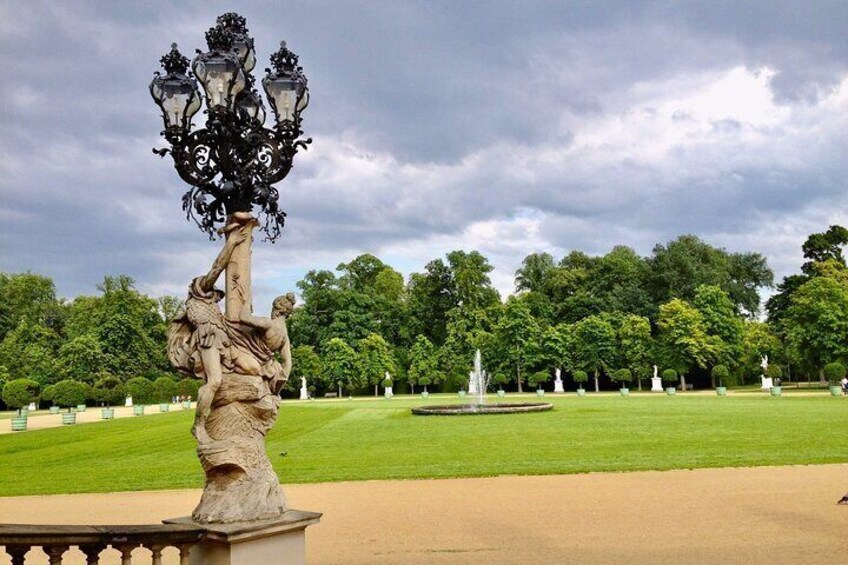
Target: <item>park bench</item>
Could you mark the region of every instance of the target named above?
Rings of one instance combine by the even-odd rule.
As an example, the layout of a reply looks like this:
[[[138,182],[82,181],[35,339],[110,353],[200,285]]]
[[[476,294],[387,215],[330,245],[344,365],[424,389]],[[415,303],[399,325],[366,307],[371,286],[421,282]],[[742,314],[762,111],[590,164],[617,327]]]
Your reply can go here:
[[[336,398],[338,397],[338,393],[334,392],[329,392],[324,394],[324,398]]]

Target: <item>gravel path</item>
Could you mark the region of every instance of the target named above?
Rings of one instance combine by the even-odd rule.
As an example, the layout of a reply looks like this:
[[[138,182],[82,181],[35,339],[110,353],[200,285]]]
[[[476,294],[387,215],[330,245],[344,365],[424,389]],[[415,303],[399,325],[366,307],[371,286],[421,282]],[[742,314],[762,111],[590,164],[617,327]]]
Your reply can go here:
[[[292,508],[325,512],[321,523],[308,529],[307,544],[310,565],[429,564],[534,564],[555,565],[567,563],[652,565],[661,564],[840,564],[848,562],[848,507],[835,504],[848,490],[848,464],[834,465],[715,469],[528,477],[510,476],[476,479],[350,482],[287,486],[286,491]],[[199,499],[199,490],[0,498],[0,523],[155,523],[164,518],[187,515]],[[27,563],[47,563],[46,559],[30,559]],[[9,564],[8,558],[0,558],[0,565]]]

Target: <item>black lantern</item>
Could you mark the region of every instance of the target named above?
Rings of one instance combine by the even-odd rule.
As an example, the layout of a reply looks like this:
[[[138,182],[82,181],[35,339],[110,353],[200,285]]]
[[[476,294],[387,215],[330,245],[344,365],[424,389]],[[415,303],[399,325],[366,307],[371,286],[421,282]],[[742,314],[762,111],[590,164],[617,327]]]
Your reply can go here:
[[[179,132],[189,130],[191,118],[200,109],[201,101],[195,81],[187,76],[188,60],[177,50],[177,43],[173,43],[170,53],[162,57],[160,61],[166,73],[163,77],[157,72],[150,86],[150,93],[154,100],[161,110],[166,130]]]
[[[222,27],[213,27],[205,34],[210,52],[199,54],[192,64],[192,70],[205,89],[207,106],[210,110],[217,109],[232,109],[235,96],[244,89],[246,82],[244,69],[233,45],[234,38],[232,33]]]
[[[183,196],[183,208],[187,216],[213,238],[229,215],[238,212],[251,212],[256,206],[266,219],[262,227],[271,242],[280,236],[286,214],[278,207],[279,192],[273,185],[288,176],[298,149],[306,149],[312,139],[300,139],[301,114],[309,99],[306,79],[295,55],[282,43],[280,50],[270,57],[275,72],[268,69],[263,85],[276,118],[276,128],[264,128],[266,110],[251,73],[256,63],[253,40],[248,34],[245,19],[234,13],[226,13],[217,18],[217,25],[205,33],[209,51],[197,55],[192,65],[194,76],[187,72],[188,60],[173,47],[171,52],[162,58],[165,76],[156,75],[150,87],[151,94],[162,111],[165,127],[163,134],[171,148],[153,150],[161,156],[171,154],[177,174],[191,187]],[[192,131],[191,117],[199,110],[201,99],[194,77],[200,82],[205,92],[207,111],[206,127]]]
[[[287,122],[298,128],[300,121],[300,113],[307,107],[309,97],[306,78],[298,64],[298,56],[289,50],[283,40],[278,51],[270,57],[275,71],[266,68],[266,76],[263,80],[263,87],[273,110],[279,126],[288,126]]]

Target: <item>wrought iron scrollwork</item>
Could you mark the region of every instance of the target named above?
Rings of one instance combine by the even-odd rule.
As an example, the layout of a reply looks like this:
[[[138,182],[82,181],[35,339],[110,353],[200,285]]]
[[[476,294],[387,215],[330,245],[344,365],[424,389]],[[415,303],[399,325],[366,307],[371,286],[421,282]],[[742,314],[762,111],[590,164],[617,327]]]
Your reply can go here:
[[[181,200],[187,218],[214,238],[231,213],[258,209],[261,227],[270,241],[277,240],[284,226],[286,214],[279,206],[279,191],[273,185],[284,179],[292,168],[294,157],[298,151],[307,149],[312,139],[301,139],[301,114],[308,101],[307,82],[296,56],[283,45],[272,57],[273,73],[269,70],[263,85],[276,118],[274,128],[264,127],[265,110],[260,96],[254,87],[255,80],[250,72],[254,67],[253,41],[248,34],[245,19],[234,13],[226,13],[217,18],[217,25],[206,33],[209,53],[198,52],[198,59],[205,67],[194,74],[188,70],[188,60],[175,48],[160,60],[167,75],[163,78],[157,73],[151,88],[154,99],[162,110],[166,128],[161,132],[170,147],[152,150],[162,157],[170,153],[179,177],[190,186]],[[203,92],[207,107],[205,127],[192,130],[191,116],[196,109],[179,106],[183,98],[174,99],[173,94],[183,95],[183,91],[168,92],[167,87],[173,84],[191,92],[185,96],[188,101]],[[236,74],[215,74],[235,59],[239,61]],[[176,116],[176,107],[187,118],[175,126],[167,111]],[[278,111],[277,102],[283,99],[287,104],[289,91],[293,96],[293,105]],[[198,89],[196,80],[203,82],[203,88]],[[235,86],[241,76],[245,83]],[[163,87],[165,78],[171,81]]]

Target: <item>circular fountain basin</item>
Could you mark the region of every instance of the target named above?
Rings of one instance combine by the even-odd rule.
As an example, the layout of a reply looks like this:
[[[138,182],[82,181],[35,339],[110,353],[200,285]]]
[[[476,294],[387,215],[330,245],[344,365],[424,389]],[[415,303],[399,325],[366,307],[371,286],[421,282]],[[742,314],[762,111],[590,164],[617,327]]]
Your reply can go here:
[[[416,415],[442,415],[449,416],[472,415],[499,414],[513,414],[518,413],[541,412],[551,410],[554,406],[549,403],[496,403],[492,404],[477,405],[471,404],[447,405],[434,405],[415,407],[411,409],[412,413]]]

